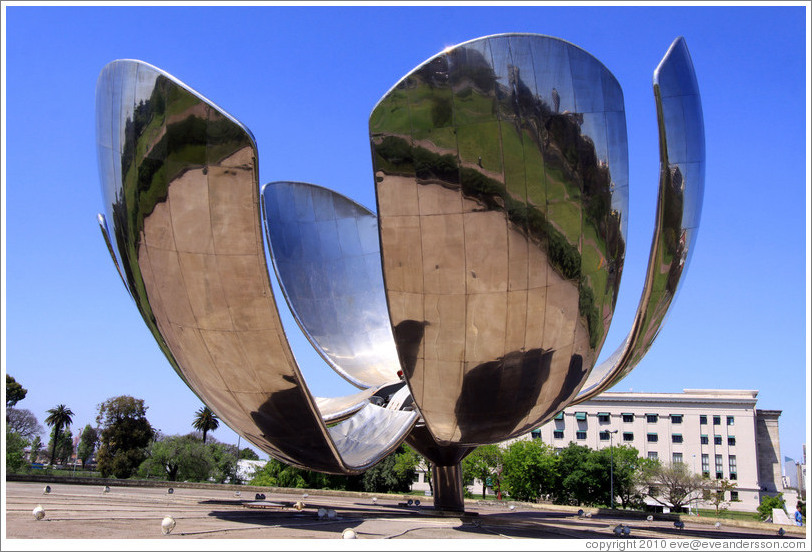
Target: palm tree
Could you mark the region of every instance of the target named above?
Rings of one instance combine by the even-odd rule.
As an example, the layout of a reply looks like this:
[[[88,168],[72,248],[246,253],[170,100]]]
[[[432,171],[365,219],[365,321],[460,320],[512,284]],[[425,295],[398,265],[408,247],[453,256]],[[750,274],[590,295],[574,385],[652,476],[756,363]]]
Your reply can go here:
[[[219,426],[220,422],[214,413],[206,406],[197,411],[192,425],[194,429],[202,432],[203,438],[203,443],[205,443],[208,431],[216,430]]]
[[[54,428],[53,446],[52,447],[51,466],[54,462],[56,448],[61,430],[70,426],[72,422],[72,418],[74,414],[69,408],[62,404],[61,404],[56,407],[46,411],[50,415],[45,419],[45,423],[49,426]]]

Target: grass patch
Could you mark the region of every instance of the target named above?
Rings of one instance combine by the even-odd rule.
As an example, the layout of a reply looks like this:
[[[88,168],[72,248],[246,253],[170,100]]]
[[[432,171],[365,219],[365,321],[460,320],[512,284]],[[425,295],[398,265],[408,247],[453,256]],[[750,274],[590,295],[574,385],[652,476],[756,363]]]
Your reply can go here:
[[[580,206],[576,203],[571,201],[548,202],[547,209],[548,220],[552,221],[557,228],[564,234],[570,244],[577,248],[582,229],[581,214]]]
[[[709,518],[727,519],[749,521],[760,521],[758,512],[749,512],[725,510],[720,512],[717,517],[715,509],[698,509],[698,517]]]
[[[411,125],[408,101],[405,90],[399,89],[390,92],[383,101],[379,104],[370,117],[370,128],[371,132],[376,133],[384,132],[390,134],[409,134],[411,131]]]

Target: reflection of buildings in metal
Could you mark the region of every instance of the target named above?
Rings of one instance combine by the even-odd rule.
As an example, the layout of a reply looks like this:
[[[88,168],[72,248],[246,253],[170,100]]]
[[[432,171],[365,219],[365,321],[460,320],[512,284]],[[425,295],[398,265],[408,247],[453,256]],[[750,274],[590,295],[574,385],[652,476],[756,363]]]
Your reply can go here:
[[[628,168],[623,94],[613,76],[592,56],[565,41],[537,35],[496,35],[445,50],[407,75],[377,104],[369,119],[379,218],[335,192],[304,184],[280,183],[263,188],[263,211],[275,268],[286,297],[303,331],[332,368],[364,391],[341,399],[312,398],[290,351],[273,300],[258,222],[257,151],[249,131],[220,109],[159,70],[139,62],[113,62],[102,72],[97,89],[99,160],[107,213],[99,222],[121,276],[162,350],[181,377],[226,423],[273,456],[297,466],[333,473],[358,473],[391,452],[404,438],[433,463],[436,507],[453,510],[463,509],[459,461],[477,445],[517,436],[546,421],[571,402],[584,400],[615,384],[641,359],[658,333],[687,266],[699,220],[704,178],[704,140],[698,90],[684,42],[678,38],[654,74],[661,138],[660,202],[648,277],[633,330],[612,358],[592,369],[611,322],[625,255]],[[364,286],[351,277],[363,266]],[[408,389],[393,374],[401,369]]]

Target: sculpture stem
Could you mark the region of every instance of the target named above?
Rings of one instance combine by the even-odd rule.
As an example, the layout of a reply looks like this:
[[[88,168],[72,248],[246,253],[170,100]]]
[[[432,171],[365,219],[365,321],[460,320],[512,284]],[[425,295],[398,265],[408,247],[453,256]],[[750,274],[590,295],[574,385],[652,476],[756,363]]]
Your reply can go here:
[[[432,464],[432,476],[434,500],[434,506],[435,510],[454,512],[464,512],[464,506],[461,464],[459,462],[453,465],[443,466]]]

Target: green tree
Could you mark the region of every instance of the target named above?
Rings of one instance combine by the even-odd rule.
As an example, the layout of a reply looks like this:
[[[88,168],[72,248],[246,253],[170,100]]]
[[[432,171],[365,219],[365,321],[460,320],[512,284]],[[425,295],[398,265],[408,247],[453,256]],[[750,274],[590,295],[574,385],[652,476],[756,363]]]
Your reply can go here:
[[[73,413],[69,408],[62,404],[61,404],[56,407],[48,410],[49,416],[45,419],[45,423],[49,426],[53,428],[54,433],[52,439],[52,451],[50,464],[53,464],[56,454],[56,447],[59,441],[59,434],[63,428],[68,429],[72,422]]]
[[[263,467],[256,470],[253,477],[249,485],[272,487],[303,488],[307,486],[306,479],[307,471],[287,465],[273,458],[271,458]]]
[[[628,445],[620,445],[610,448],[604,448],[596,452],[599,458],[599,462],[607,471],[607,476],[610,471],[614,474],[613,486],[616,498],[620,498],[622,507],[627,508],[631,507],[642,508],[644,503],[639,487],[636,475],[642,465],[650,463],[649,459],[641,458],[637,449]],[[613,458],[613,470],[608,470]],[[600,504],[611,504],[601,499]],[[606,495],[608,499],[609,488]]]
[[[64,464],[68,462],[73,452],[73,439],[72,432],[68,429],[63,430],[56,434],[56,427],[50,432],[49,448],[53,451],[55,451],[55,459],[57,464]],[[52,451],[52,465],[53,463],[53,453]]]
[[[213,479],[217,483],[224,483],[233,480],[236,471],[237,455],[238,451],[236,446],[215,442],[207,444],[212,462],[212,468],[209,474],[209,479]]]
[[[785,501],[783,498],[783,493],[778,493],[778,496],[762,496],[761,501],[757,509],[757,510],[762,521],[772,517],[773,509],[781,509],[785,510]]]
[[[155,432],[146,417],[146,407],[143,400],[124,395],[111,398],[100,404],[96,421],[101,430],[100,443],[97,454],[98,468],[104,478],[113,475],[118,478],[127,478],[132,476],[146,457],[146,450]]]
[[[391,454],[374,466],[365,471],[362,476],[362,484],[365,492],[408,492],[414,479],[416,464],[412,453],[402,444],[395,454]]]
[[[39,423],[35,415],[29,410],[25,409],[7,408],[7,424],[11,431],[17,433],[26,440],[30,440],[44,431],[43,427]]]
[[[424,461],[423,457],[411,447],[404,443],[399,448],[395,455],[395,460],[394,469],[395,473],[398,477],[407,478],[412,481],[417,470]]]
[[[716,518],[723,511],[727,509],[726,493],[736,488],[738,484],[725,479],[717,479],[715,480],[706,481],[706,488],[703,496],[704,500],[714,506]]]
[[[83,469],[85,469],[88,462],[92,456],[98,443],[99,439],[97,430],[89,424],[87,424],[82,432],[80,441],[77,450],[77,456],[82,462]]]
[[[12,376],[6,374],[6,407],[9,408],[15,405],[20,401],[24,399],[27,393],[27,389],[23,388]]]
[[[28,443],[21,435],[11,431],[7,426],[6,431],[6,473],[18,471],[27,465],[24,453],[24,448]]]
[[[209,447],[194,437],[188,435],[162,437],[152,442],[148,448],[146,458],[139,468],[139,472],[143,475],[155,475],[160,474],[169,481],[204,481],[208,479],[213,467],[213,462]]]
[[[555,502],[561,504],[586,505],[601,504],[610,505],[610,470],[609,453],[605,457],[600,452],[592,450],[587,447],[571,443],[558,453],[558,465],[557,476],[553,480],[552,496]]]
[[[29,457],[29,462],[36,462],[42,448],[42,442],[41,438],[38,434],[31,443]]]
[[[703,491],[707,484],[706,480],[699,475],[694,473],[682,462],[667,464],[656,462],[645,467],[640,479],[646,490],[646,495],[659,503],[678,511],[694,502],[701,500]]]
[[[552,447],[543,443],[539,440],[515,441],[503,453],[502,485],[507,493],[516,500],[535,501],[542,495],[550,492],[550,482],[556,477],[558,466],[558,458],[555,454]]]
[[[219,421],[215,414],[210,410],[208,406],[205,406],[196,412],[192,426],[197,430],[202,432],[203,443],[205,444],[208,431],[215,431],[219,426]]]
[[[493,481],[497,477],[498,469],[502,462],[502,448],[495,444],[479,446],[462,460],[461,464],[464,481],[472,481],[478,478],[482,483],[482,499],[486,497],[487,482],[490,477]]]
[[[239,459],[241,460],[245,459],[246,460],[259,460],[259,457],[254,450],[249,447],[244,447],[246,448],[241,449],[239,453]]]

